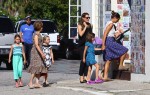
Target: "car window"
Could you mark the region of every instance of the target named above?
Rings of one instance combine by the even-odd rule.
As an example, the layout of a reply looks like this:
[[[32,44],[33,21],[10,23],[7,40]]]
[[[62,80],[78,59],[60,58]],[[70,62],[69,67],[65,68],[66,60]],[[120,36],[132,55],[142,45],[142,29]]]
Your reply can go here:
[[[22,25],[26,24],[26,22],[20,22],[18,30],[19,33],[20,31],[20,29]]]
[[[56,26],[53,22],[47,21],[43,21],[43,29],[42,33],[55,33],[57,30]]]
[[[14,33],[14,25],[12,21],[8,18],[0,18],[0,33]]]

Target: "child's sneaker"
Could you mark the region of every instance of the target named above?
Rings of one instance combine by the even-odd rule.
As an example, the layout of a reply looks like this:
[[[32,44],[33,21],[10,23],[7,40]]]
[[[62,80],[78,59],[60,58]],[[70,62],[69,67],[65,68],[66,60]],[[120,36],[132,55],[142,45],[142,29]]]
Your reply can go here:
[[[95,84],[95,81],[90,81],[92,80],[88,81],[87,80],[87,84]]]
[[[103,83],[103,80],[99,79],[97,79],[96,78],[95,83]]]

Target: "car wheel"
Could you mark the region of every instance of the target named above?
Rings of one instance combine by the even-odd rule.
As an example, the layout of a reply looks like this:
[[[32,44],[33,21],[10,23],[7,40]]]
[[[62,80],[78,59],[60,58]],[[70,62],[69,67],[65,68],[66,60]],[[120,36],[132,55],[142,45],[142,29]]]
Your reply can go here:
[[[66,52],[66,59],[71,59],[71,53],[67,47]]]

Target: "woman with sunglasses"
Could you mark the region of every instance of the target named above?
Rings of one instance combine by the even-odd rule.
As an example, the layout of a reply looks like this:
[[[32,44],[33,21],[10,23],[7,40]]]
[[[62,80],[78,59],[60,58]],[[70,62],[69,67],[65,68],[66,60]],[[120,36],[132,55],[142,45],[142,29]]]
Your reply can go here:
[[[86,37],[88,33],[92,33],[92,26],[89,22],[90,16],[89,18],[89,14],[85,12],[85,13],[82,14],[80,22],[78,24],[77,29],[78,27],[79,41],[80,55],[81,60],[80,65],[79,71],[80,79],[80,83],[86,83],[87,82],[86,75],[87,77],[88,66],[86,66],[86,64],[82,61],[83,59],[83,55],[86,39]]]

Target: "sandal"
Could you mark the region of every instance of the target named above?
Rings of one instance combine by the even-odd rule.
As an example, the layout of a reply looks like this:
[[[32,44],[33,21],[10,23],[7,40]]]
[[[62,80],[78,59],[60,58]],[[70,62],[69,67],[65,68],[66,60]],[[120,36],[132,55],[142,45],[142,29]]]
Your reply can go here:
[[[39,84],[34,84],[34,86],[33,84],[34,88],[42,88],[43,86]]]
[[[29,89],[34,89],[34,88],[33,84],[32,86],[28,84],[27,87],[28,85]]]
[[[17,82],[15,85],[16,88],[19,88],[19,84]]]
[[[80,83],[86,83],[86,81],[80,81]]]
[[[21,80],[19,83],[19,87],[23,87],[23,84]]]
[[[49,85],[49,83],[44,82],[43,85],[43,87],[48,87]]]

